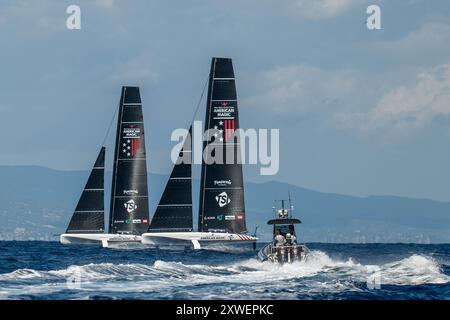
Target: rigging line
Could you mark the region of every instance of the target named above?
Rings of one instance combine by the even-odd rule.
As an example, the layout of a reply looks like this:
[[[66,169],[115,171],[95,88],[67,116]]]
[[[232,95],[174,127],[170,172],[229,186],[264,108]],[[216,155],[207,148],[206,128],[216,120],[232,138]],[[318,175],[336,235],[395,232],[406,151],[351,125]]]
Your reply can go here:
[[[192,119],[190,123],[192,125],[198,112],[200,105],[203,99],[206,88],[208,83],[209,77],[209,72],[208,74],[205,81],[201,95],[198,102]]]
[[[208,73],[205,82],[203,86],[202,92],[199,99],[194,113],[192,119],[190,123],[190,126],[192,126],[197,114],[204,96],[207,85],[209,81],[209,71]],[[163,190],[161,194],[160,199],[161,200],[165,190]],[[170,172],[168,176],[169,176],[170,179],[171,172]],[[173,163],[171,169],[173,170]],[[193,229],[192,227],[191,230]]]
[[[208,72],[203,88],[194,113],[190,124],[191,127],[195,119],[199,109],[204,96],[205,92],[209,79],[209,72]],[[164,190],[163,190],[160,197],[160,200],[164,192]],[[172,163],[171,166],[172,171],[174,167]],[[168,175],[169,178],[171,174],[171,170]]]
[[[102,143],[102,146],[104,146],[107,138],[109,135],[109,133],[113,124],[115,118],[117,113],[120,106],[120,103],[119,106],[115,108],[115,111],[109,125],[105,136]]]

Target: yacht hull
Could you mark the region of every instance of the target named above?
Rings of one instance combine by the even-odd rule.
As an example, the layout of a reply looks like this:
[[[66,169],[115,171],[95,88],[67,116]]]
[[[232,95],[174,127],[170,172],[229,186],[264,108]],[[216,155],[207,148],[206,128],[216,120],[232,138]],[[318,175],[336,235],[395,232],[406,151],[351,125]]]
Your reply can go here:
[[[137,243],[141,243],[141,236],[136,235],[114,234],[97,234],[67,233],[60,235],[60,243],[65,245],[74,244],[92,245],[96,245],[104,247],[108,247],[112,244]]]
[[[201,249],[202,247],[214,245],[221,245],[253,243],[258,240],[256,237],[243,234],[225,233],[201,232],[162,232],[158,233],[146,233],[142,234],[142,243],[147,245],[162,246],[181,246],[188,247],[192,246],[196,249]]]

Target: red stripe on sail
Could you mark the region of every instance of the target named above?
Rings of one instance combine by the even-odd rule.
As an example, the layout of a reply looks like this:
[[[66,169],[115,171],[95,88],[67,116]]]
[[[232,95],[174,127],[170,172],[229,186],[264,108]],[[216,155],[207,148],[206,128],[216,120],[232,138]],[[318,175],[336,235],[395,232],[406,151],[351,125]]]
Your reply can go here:
[[[131,147],[131,155],[133,158],[139,149],[140,147],[140,142],[139,138],[134,138],[133,140],[132,138]]]
[[[225,120],[225,126],[226,124],[225,130],[226,134],[225,135],[225,141],[227,141],[229,137],[229,120]]]
[[[231,137],[235,130],[235,121],[234,119],[232,120],[226,120],[224,121],[225,129],[225,138],[224,136],[225,141],[229,141],[227,140]]]

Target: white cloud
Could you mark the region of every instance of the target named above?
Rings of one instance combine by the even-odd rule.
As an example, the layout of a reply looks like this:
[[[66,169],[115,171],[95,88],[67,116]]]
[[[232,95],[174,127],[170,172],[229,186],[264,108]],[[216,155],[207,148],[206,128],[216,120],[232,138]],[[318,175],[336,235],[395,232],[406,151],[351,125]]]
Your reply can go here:
[[[313,19],[329,18],[340,14],[344,12],[357,2],[354,0],[296,0],[293,5],[293,6],[298,14],[306,18]]]
[[[0,5],[0,24],[4,25],[3,31],[10,29],[14,32],[24,33],[32,35],[38,34],[44,32],[57,32],[65,29],[65,11],[60,16],[56,14],[58,9],[52,2],[41,2],[18,0],[16,1]],[[8,31],[6,34],[12,35]]]
[[[394,65],[397,70],[405,67],[409,69],[412,67],[431,68],[441,64],[447,63],[450,55],[450,24],[439,22],[426,22],[415,29],[400,37],[393,39],[374,41],[369,38],[356,45],[364,52],[372,56],[371,59],[375,61],[381,60],[380,65],[385,62]]]
[[[371,50],[375,50],[390,54],[400,54],[404,58],[407,56],[418,57],[423,58],[423,56],[427,56],[435,50],[443,50],[450,42],[450,25],[442,23],[429,22],[422,25],[416,30],[409,33],[401,39],[378,42],[371,44]]]
[[[324,108],[334,107],[343,103],[351,98],[351,93],[354,92],[356,85],[356,76],[354,72],[350,71],[324,71],[315,67],[300,64],[277,68],[266,72],[260,78],[263,91],[243,102],[249,106],[259,108],[267,108],[278,114],[283,114],[291,116],[301,113],[316,112],[323,111]]]
[[[357,129],[361,132],[371,135],[377,135],[385,141],[389,141],[398,139],[430,126],[437,121],[440,122],[447,122],[450,118],[450,64],[446,64],[418,74],[414,83],[409,86],[401,86],[390,91],[381,98],[373,109],[367,112],[339,113],[336,117],[339,122],[351,128]]]
[[[115,0],[96,0],[95,3],[97,6],[109,9],[114,7],[115,3]]]

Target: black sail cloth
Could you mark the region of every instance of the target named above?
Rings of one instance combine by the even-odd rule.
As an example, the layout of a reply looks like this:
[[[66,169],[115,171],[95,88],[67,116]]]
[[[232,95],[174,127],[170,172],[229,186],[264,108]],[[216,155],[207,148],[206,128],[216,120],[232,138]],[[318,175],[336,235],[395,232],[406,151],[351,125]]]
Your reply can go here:
[[[121,97],[119,110],[114,160],[111,201],[109,225],[109,233],[119,233],[139,235],[147,231],[149,214],[148,203],[147,169],[145,143],[145,137],[142,106],[139,89],[138,87],[123,87]]]
[[[203,157],[201,177],[201,182],[199,210],[199,231],[209,231],[239,233],[246,232],[244,194],[242,164],[237,161],[240,156],[240,138],[233,135],[239,127],[238,108],[234,72],[231,58],[212,58],[209,81],[205,127],[205,131],[210,130],[212,140],[204,143],[204,153],[208,158]],[[218,147],[223,154],[222,163],[211,163],[207,155],[216,156]],[[229,164],[224,160],[232,153],[234,162]],[[211,148],[217,151],[208,150]]]

